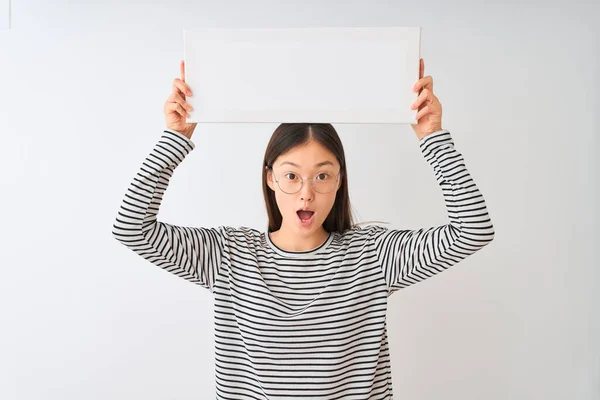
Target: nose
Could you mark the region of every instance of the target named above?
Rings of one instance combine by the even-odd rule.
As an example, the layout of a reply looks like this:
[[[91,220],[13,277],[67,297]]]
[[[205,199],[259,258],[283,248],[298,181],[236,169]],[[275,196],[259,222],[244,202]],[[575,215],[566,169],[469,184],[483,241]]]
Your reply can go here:
[[[312,183],[313,182],[309,180],[305,180],[300,191],[300,195],[303,200],[312,200],[314,197],[314,189]]]

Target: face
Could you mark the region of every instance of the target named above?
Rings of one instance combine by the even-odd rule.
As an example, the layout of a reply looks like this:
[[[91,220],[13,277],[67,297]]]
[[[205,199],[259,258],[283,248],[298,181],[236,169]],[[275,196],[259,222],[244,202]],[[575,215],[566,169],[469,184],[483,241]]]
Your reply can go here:
[[[274,191],[278,207],[283,217],[281,229],[301,235],[308,236],[322,229],[322,225],[333,207],[337,191],[341,185],[340,166],[336,156],[315,140],[311,140],[307,143],[296,147],[278,157],[273,164],[273,173],[267,172],[267,185]],[[320,180],[322,185],[328,179],[335,181],[334,189],[327,193],[319,193],[309,181],[305,180],[301,188],[297,193],[289,194],[282,191],[275,180],[279,180],[282,185],[284,181],[298,181],[304,178],[314,178],[315,183]],[[308,222],[302,222],[301,217],[302,213],[298,214],[298,210],[306,207],[310,208],[314,213]]]

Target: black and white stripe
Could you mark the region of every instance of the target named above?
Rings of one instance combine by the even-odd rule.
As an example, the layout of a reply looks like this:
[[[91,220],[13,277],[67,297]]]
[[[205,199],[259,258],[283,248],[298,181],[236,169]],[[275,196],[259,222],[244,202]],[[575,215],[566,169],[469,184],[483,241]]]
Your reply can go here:
[[[392,384],[386,323],[387,297],[393,292],[445,270],[492,241],[494,231],[484,200],[467,171],[461,154],[455,150],[450,133],[445,130],[428,135],[420,141],[420,146],[442,189],[450,220],[448,225],[416,230],[395,230],[379,226],[355,227],[341,234],[333,232],[319,248],[304,252],[289,252],[277,247],[266,233],[252,228],[220,226],[215,228],[180,227],[160,222],[156,217],[164,192],[175,169],[196,145],[178,132],[166,130],[143,164],[127,190],[113,227],[113,234],[116,239],[152,263],[189,281],[211,290],[215,298],[214,311],[216,354],[216,390],[218,399],[392,399]]]

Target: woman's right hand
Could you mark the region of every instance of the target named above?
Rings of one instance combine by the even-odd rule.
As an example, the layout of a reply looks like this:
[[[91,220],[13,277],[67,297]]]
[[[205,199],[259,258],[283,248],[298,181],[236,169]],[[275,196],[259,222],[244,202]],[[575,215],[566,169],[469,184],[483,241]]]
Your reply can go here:
[[[189,117],[188,111],[193,110],[190,104],[186,102],[186,95],[191,96],[192,94],[189,87],[185,82],[185,74],[184,61],[182,60],[180,64],[180,70],[181,78],[175,78],[173,81],[173,89],[171,94],[167,99],[164,106],[164,111],[167,128],[181,133],[190,139],[197,124],[195,123],[186,123],[186,117]]]

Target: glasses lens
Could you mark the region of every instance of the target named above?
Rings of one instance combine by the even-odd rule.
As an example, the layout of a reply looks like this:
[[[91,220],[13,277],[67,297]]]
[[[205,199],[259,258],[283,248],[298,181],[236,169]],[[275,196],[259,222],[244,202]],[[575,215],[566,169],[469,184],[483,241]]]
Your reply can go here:
[[[282,175],[279,179],[278,183],[281,190],[286,193],[292,194],[297,192],[301,189],[302,181],[299,175],[289,172],[291,173],[286,173]]]
[[[316,192],[323,193],[328,193],[334,190],[336,183],[336,176],[330,173],[321,173],[316,176],[313,181],[314,188]]]
[[[286,193],[296,193],[302,186],[302,181],[298,178],[291,180],[285,177],[282,177],[279,181],[279,188]]]

